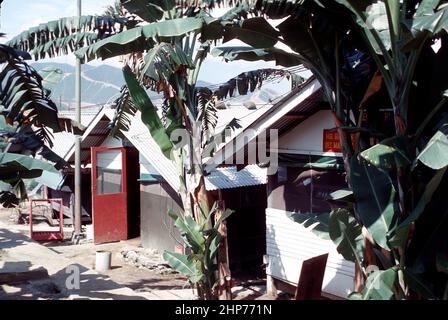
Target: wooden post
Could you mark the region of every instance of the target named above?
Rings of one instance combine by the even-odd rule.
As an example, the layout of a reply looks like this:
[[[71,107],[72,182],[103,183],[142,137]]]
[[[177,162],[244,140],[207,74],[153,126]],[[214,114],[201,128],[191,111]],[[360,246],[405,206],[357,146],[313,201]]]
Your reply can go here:
[[[231,291],[232,285],[231,273],[229,267],[228,247],[227,238],[227,224],[225,219],[221,224],[218,230],[222,237],[217,253],[219,285],[218,286],[218,295],[219,300],[232,300],[232,295]],[[215,221],[217,221],[225,211],[225,205],[223,200],[218,200],[218,208],[215,215]]]
[[[277,285],[275,280],[271,275],[267,275],[267,294],[271,296],[273,299],[277,299],[278,297]]]

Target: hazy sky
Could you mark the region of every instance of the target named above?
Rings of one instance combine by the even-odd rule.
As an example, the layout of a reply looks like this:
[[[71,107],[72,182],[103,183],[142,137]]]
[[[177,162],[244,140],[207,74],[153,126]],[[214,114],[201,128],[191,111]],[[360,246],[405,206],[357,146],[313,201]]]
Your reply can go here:
[[[1,14],[1,32],[6,33],[6,38],[0,40],[1,42],[5,42],[24,30],[42,23],[63,17],[75,15],[76,0],[5,0],[2,5]],[[250,62],[240,61],[229,63],[225,63],[220,59],[209,57],[204,63],[199,76],[200,79],[211,83],[221,83],[243,72],[260,68],[271,67],[275,65],[273,63],[259,62]],[[82,5],[82,14],[100,14],[104,11],[106,6],[114,3],[114,0],[83,0]],[[71,56],[59,57],[51,60],[58,62],[74,64],[74,59],[72,55]],[[94,64],[103,63],[107,63],[118,67],[122,66],[117,61],[113,59],[94,62]]]

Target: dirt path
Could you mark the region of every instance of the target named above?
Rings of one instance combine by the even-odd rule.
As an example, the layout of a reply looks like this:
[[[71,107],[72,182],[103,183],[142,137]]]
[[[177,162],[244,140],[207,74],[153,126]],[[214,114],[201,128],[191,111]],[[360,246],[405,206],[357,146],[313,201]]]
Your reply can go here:
[[[168,273],[170,274],[162,274],[156,271],[143,267],[137,267],[129,262],[126,262],[122,256],[122,251],[145,251],[139,245],[139,239],[133,239],[127,241],[98,245],[91,243],[85,243],[74,246],[68,242],[56,243],[45,243],[47,247],[64,257],[69,259],[74,262],[93,268],[95,264],[95,253],[99,250],[110,251],[112,254],[112,269],[103,273],[111,278],[115,282],[123,285],[139,292],[150,292],[154,290],[184,289],[189,287],[187,279],[179,274]],[[158,262],[155,256],[154,263]]]
[[[0,242],[6,241],[9,250],[16,245],[22,245],[22,259],[9,257],[0,243],[0,260],[8,262],[22,260],[28,260],[38,248],[42,248],[42,252],[47,254],[49,258],[45,259],[33,258],[38,264],[48,269],[50,274],[55,273],[64,287],[65,268],[69,264],[81,266],[88,276],[89,282],[80,286],[86,286],[85,290],[96,290],[96,286],[105,286],[119,289],[123,287],[135,293],[134,297],[150,299],[182,299],[186,300],[195,299],[194,293],[186,278],[170,269],[162,260],[160,254],[152,250],[142,248],[138,238],[119,242],[97,245],[85,241],[77,246],[70,243],[71,229],[67,228],[65,232],[66,241],[45,242],[28,242],[29,229],[27,224],[18,224],[9,218],[11,214],[9,210],[0,209],[0,226],[2,231],[0,235]],[[270,299],[265,294],[265,285],[256,284],[255,285],[237,286],[232,289],[235,300]],[[96,251],[110,251],[112,255],[112,268],[106,272],[98,273],[94,271]],[[17,289],[17,294],[31,299],[38,298],[27,285],[20,287],[7,289],[12,292]],[[118,297],[128,298],[132,299],[133,294],[124,295],[99,295],[99,299],[108,299]],[[67,295],[56,294],[43,295],[44,298],[63,298]],[[17,238],[17,234],[21,234],[21,243],[13,243],[10,239]],[[37,290],[46,284],[37,283]]]

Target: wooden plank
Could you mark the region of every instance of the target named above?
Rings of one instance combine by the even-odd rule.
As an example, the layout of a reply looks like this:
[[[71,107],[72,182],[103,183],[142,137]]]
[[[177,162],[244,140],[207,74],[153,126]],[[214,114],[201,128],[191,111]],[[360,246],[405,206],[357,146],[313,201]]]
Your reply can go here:
[[[303,262],[300,274],[298,285],[295,294],[295,300],[317,300],[321,299],[321,295],[323,280],[325,272],[326,264],[328,258],[328,254],[329,253],[314,257]]]

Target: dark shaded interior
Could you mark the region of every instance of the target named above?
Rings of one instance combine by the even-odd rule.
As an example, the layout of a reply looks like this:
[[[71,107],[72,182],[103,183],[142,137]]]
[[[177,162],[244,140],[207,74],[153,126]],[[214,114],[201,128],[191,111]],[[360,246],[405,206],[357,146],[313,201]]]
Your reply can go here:
[[[271,208],[293,212],[304,213],[310,213],[329,212],[331,209],[329,202],[325,200],[329,193],[347,187],[345,180],[345,173],[340,170],[328,170],[281,166],[276,174],[268,177],[268,207]]]
[[[264,278],[265,274],[263,263],[263,257],[266,253],[266,221],[265,212],[267,200],[266,195],[266,185],[222,190],[222,198],[225,202],[225,207],[234,210],[234,213],[227,219],[228,245],[230,268],[233,277],[237,280],[252,280],[258,278]]]

